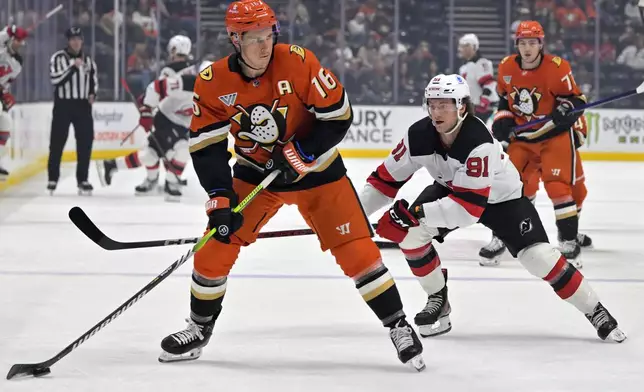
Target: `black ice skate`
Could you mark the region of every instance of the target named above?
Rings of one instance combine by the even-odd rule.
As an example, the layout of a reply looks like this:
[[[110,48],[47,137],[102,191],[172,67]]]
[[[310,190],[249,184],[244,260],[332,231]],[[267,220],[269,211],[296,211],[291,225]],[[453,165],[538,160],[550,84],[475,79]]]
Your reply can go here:
[[[413,329],[406,320],[403,318],[397,322],[395,326],[390,329],[390,337],[397,351],[400,361],[404,364],[408,364],[419,372],[425,369],[425,363],[422,355],[423,347],[418,337]]]
[[[592,313],[593,314],[586,314],[586,318],[590,321],[597,331],[598,336],[603,340],[619,343],[623,342],[627,337],[625,333],[618,328],[618,323],[612,316],[603,306],[601,303],[598,303]]]
[[[92,195],[93,187],[90,183],[86,181],[81,181],[83,182],[78,183],[78,195],[81,196],[90,196]]]
[[[3,182],[7,180],[9,176],[9,172],[1,166],[0,167],[0,182]]]
[[[195,322],[190,318],[185,320],[189,324],[184,330],[171,334],[162,340],[161,345],[163,351],[157,360],[163,363],[193,360],[197,359],[201,356],[203,347],[207,345],[212,335],[215,319],[206,324],[202,324]]]
[[[49,195],[53,195],[53,194],[57,187],[57,181],[48,181],[47,186],[47,191],[51,194]]]
[[[100,181],[102,186],[107,186],[111,185],[113,175],[117,171],[116,160],[106,160],[104,161],[97,161],[96,163]]]
[[[578,233],[576,237],[577,242],[581,248],[592,249],[593,247],[593,242],[591,238],[587,235],[582,233]],[[558,239],[560,247],[560,248],[563,247],[563,239],[560,233],[558,235]]]
[[[166,180],[164,190],[165,197],[165,201],[172,202],[179,202],[182,195],[180,188],[181,185],[178,183],[172,183]]]
[[[500,262],[500,256],[506,251],[506,247],[502,240],[497,237],[494,234],[491,241],[485,246],[480,249],[479,254],[480,258],[479,263],[482,266],[498,266]]]
[[[151,179],[147,178],[139,185],[135,187],[135,195],[140,196],[152,195],[157,192],[158,178]]]
[[[419,328],[419,332],[422,337],[430,337],[448,333],[452,328],[449,316],[451,312],[451,307],[447,295],[448,290],[446,284],[440,291],[429,296],[425,307],[415,316],[414,321]],[[442,269],[445,280],[447,283],[447,269]]]
[[[578,269],[580,269],[584,266],[581,257],[581,248],[577,241],[578,240],[568,240],[561,243],[560,251],[567,260],[570,263]]]

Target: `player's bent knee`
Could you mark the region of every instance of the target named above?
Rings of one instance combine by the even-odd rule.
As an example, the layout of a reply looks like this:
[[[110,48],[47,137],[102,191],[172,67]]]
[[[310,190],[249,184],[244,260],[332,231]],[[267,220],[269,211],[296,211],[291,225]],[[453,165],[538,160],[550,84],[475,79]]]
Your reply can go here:
[[[159,157],[156,151],[150,147],[146,147],[140,154],[139,152],[139,157],[141,164],[147,167],[155,166],[158,163]]]
[[[331,249],[331,252],[342,269],[345,275],[354,279],[359,276],[369,272],[370,270],[379,266],[382,262],[380,251],[371,238],[365,237],[348,242]]]
[[[581,208],[585,199],[587,195],[587,189],[584,181],[576,183],[573,187],[573,198],[578,208]]]
[[[439,234],[437,229],[429,228],[422,224],[419,226],[413,227],[409,229],[407,234],[404,239],[399,245],[399,246],[403,251],[408,250],[412,250],[421,248],[431,243],[433,237]]]
[[[209,240],[194,256],[194,270],[200,274],[207,277],[219,277],[228,275],[238,256],[240,251],[240,245],[234,241],[235,237],[231,236],[232,244],[225,244],[214,239]]]
[[[177,142],[173,148],[173,155],[171,159],[181,162],[187,162],[190,158],[189,148],[189,144],[187,140],[182,139]]]
[[[521,250],[518,254],[518,258],[522,265],[533,275],[540,278],[546,277],[555,266],[561,256],[560,252],[549,243],[537,243]]]
[[[544,187],[548,195],[551,200],[556,200],[568,197],[572,198],[572,189],[571,185],[564,182],[554,181],[549,182],[545,182]]]

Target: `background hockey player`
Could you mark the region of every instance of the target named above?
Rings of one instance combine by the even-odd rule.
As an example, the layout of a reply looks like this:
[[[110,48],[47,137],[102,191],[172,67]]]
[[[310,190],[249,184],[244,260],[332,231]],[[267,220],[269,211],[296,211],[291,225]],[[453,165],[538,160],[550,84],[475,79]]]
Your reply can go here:
[[[146,169],[146,177],[142,183],[135,187],[135,195],[156,194],[159,180],[159,168],[162,161],[167,173],[163,189],[167,201],[178,201],[181,196],[182,174],[189,158],[188,145],[188,129],[192,115],[192,91],[198,70],[191,60],[191,40],[182,34],[171,38],[167,47],[170,63],[160,71],[159,79],[149,84],[143,97],[139,98],[140,125],[149,134],[146,147],[142,150],[117,159],[97,162],[103,185],[110,185],[115,170],[137,168],[143,165]],[[209,64],[202,64],[203,68]],[[166,159],[170,166],[165,164]]]
[[[494,67],[491,61],[481,56],[479,52],[479,42],[478,37],[474,34],[466,34],[459,39],[458,56],[466,61],[460,68],[459,73],[468,83],[471,93],[471,100],[475,107],[475,115],[485,123],[489,120],[498,104],[499,99],[496,89],[497,82],[494,76]]]
[[[12,130],[12,119],[8,112],[15,105],[15,100],[10,91],[10,85],[16,78],[22,69],[22,58],[19,51],[28,35],[26,30],[11,24],[0,31],[0,138],[0,181],[5,181],[9,175],[9,171],[2,166],[2,158],[7,148],[8,141]]]
[[[515,42],[519,53],[502,59],[498,72],[498,92],[501,98],[498,111],[494,118],[493,133],[499,140],[511,140],[508,150],[510,158],[526,180],[532,174],[524,171],[539,166],[545,189],[554,206],[557,228],[562,241],[562,254],[577,267],[581,267],[580,248],[578,241],[578,222],[577,207],[582,205],[586,192],[581,161],[577,148],[582,142],[581,132],[583,127],[582,112],[572,113],[573,108],[584,104],[586,100],[576,83],[568,62],[560,57],[543,53],[545,35],[541,25],[535,21],[523,21],[517,28]],[[510,135],[514,127],[545,116],[552,116],[554,126],[539,126]]]
[[[447,296],[446,276],[441,271],[441,261],[432,243],[433,238],[441,235],[441,230],[462,228],[479,222],[494,231],[507,245],[510,252],[531,274],[548,282],[559,297],[570,303],[583,313],[596,329],[600,339],[621,342],[626,338],[614,319],[603,306],[583,275],[550,244],[535,207],[522,193],[522,183],[518,172],[503,151],[499,141],[493,138],[485,124],[474,116],[474,109],[470,100],[468,84],[458,75],[438,75],[432,79],[425,89],[425,104],[429,115],[411,126],[400,143],[369,178],[360,196],[361,201],[368,215],[391,203],[402,186],[418,169],[425,168],[436,181],[420,194],[432,197],[418,199],[410,206],[406,200],[398,200],[378,221],[377,235],[398,243],[412,271],[428,295],[427,306],[414,318],[422,336],[433,336],[451,330],[449,315],[451,309]]]
[[[165,362],[197,358],[211,337],[216,320],[220,317],[229,272],[238,257],[241,248],[254,242],[262,228],[284,204],[297,205],[301,215],[318,236],[322,250],[330,250],[345,274],[353,279],[358,290],[367,304],[386,328],[402,362],[412,364],[418,371],[423,369],[422,346],[412,327],[407,323],[398,291],[390,273],[382,263],[379,250],[371,238],[371,230],[336,146],[345,136],[352,122],[352,110],[345,90],[335,76],[321,65],[313,53],[299,46],[276,43],[279,26],[273,10],[261,0],[233,1],[228,7],[225,20],[227,31],[236,53],[218,61],[200,73],[194,92],[195,105],[190,135],[190,150],[194,168],[204,189],[210,198],[206,205],[209,228],[217,228],[216,235],[195,255],[188,327],[163,339],[160,361]],[[244,198],[273,170],[281,170],[277,179],[245,208],[242,216],[231,211],[238,201]],[[234,135],[237,159],[232,176],[229,165],[228,134]]]

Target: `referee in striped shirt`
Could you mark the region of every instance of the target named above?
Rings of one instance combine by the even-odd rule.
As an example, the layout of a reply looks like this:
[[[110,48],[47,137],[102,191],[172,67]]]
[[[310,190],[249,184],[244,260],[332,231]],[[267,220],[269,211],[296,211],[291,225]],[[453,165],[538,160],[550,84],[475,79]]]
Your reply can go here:
[[[59,178],[62,153],[68,137],[70,124],[74,126],[74,132],[76,141],[77,161],[76,176],[79,194],[91,194],[93,187],[88,181],[88,173],[94,134],[94,126],[92,112],[92,107],[98,88],[97,68],[95,62],[86,54],[82,51],[83,35],[79,27],[71,27],[65,33],[68,44],[66,48],[53,54],[50,60],[50,75],[51,81],[54,86],[54,102],[48,164],[48,182],[47,189],[52,193],[56,188]]]

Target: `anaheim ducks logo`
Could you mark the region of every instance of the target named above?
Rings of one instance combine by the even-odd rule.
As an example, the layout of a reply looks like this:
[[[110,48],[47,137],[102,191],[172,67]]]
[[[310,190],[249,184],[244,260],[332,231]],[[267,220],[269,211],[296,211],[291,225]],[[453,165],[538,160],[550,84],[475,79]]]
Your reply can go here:
[[[539,119],[544,117],[544,115],[536,115],[535,113],[538,109],[539,103],[543,95],[537,91],[537,87],[533,87],[530,91],[526,88],[518,88],[513,86],[514,91],[509,94],[513,101],[512,106],[513,110],[519,113],[525,117],[529,122],[533,119]]]
[[[230,118],[240,126],[240,131],[236,134],[236,138],[245,141],[253,142],[251,146],[242,149],[248,152],[254,152],[260,147],[272,152],[274,143],[285,144],[282,140],[285,134],[286,126],[286,118],[288,110],[288,106],[279,106],[279,99],[275,99],[271,107],[263,104],[257,104],[251,105],[245,108],[240,104],[234,106],[239,112]]]

